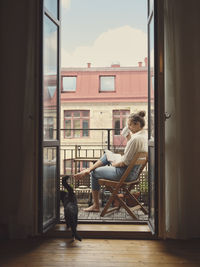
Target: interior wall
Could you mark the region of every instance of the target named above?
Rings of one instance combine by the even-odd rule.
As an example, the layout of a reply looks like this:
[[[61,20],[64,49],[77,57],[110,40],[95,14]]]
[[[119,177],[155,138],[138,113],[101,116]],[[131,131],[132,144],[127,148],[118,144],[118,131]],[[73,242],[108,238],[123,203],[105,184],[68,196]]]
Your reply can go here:
[[[200,237],[200,215],[199,211],[200,203],[200,167],[199,161],[200,145],[200,103],[200,39],[199,31],[200,25],[200,0],[165,0],[164,12],[165,56],[165,110],[171,114],[171,118],[166,121],[165,128],[165,155],[166,161],[165,167],[166,171],[165,175],[166,183],[166,237],[173,238],[189,238]]]
[[[38,58],[36,39],[39,20],[38,19],[38,1],[26,0],[16,1],[16,4],[6,0],[1,0],[0,17],[0,31],[1,41],[0,58],[1,70],[0,74],[1,88],[1,110],[0,114],[1,118],[1,154],[3,159],[1,160],[0,201],[0,236],[9,237],[24,237],[32,235],[36,232],[35,224],[36,216],[36,205],[37,146],[37,104],[38,78],[36,65]]]

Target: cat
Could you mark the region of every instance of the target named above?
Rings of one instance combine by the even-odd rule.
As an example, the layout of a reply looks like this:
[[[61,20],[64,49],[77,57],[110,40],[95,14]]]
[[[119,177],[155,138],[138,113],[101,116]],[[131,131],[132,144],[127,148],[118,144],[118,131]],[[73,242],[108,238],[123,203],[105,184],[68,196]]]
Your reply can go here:
[[[73,189],[67,182],[70,176],[67,175],[62,178],[62,185],[66,188],[68,192],[62,191],[61,189],[60,194],[60,198],[63,204],[64,208],[64,212],[65,220],[67,228],[71,228],[72,233],[72,237],[80,241],[83,239],[78,235],[77,231],[78,217],[78,208],[76,196],[73,190]]]

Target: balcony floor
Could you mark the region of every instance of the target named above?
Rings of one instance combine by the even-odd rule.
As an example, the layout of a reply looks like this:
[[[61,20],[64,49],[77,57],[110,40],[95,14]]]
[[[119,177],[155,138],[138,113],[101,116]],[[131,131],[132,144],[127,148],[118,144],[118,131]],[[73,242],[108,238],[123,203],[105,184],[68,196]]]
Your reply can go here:
[[[85,221],[96,222],[94,221],[103,222],[126,222],[143,221],[147,221],[148,219],[148,215],[146,215],[140,210],[135,211],[134,214],[136,215],[137,219],[134,220],[126,211],[124,208],[120,208],[120,210],[117,210],[109,214],[107,214],[103,217],[100,217],[100,212],[84,212],[83,209],[84,208],[89,206],[86,204],[82,204],[80,205],[79,206],[79,212],[78,217],[79,221]],[[62,206],[61,205],[60,212],[60,218],[61,222],[64,221],[64,210]],[[103,207],[102,206],[100,210],[102,211]]]

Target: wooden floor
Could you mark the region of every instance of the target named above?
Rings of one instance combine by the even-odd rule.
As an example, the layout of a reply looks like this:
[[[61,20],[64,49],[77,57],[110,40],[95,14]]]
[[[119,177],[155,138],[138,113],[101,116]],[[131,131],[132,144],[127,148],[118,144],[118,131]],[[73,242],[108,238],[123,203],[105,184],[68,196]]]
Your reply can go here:
[[[192,241],[168,241],[146,240],[128,240],[94,239],[83,239],[82,242],[61,238],[39,238],[41,239],[6,241],[0,241],[0,267],[7,267],[62,267],[67,266],[82,267],[87,266],[100,267],[131,267],[135,266],[138,267],[143,266],[152,267],[183,266],[185,267],[200,266],[200,240]]]

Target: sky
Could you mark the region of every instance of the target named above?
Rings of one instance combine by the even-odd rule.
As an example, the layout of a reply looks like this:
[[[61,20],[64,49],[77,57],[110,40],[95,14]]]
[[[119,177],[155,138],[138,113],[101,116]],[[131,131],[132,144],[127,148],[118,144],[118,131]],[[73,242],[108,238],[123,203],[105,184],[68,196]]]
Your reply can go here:
[[[147,0],[61,0],[61,67],[86,67],[90,61],[92,67],[107,67],[114,63],[118,63],[122,66],[137,66],[139,61],[144,62],[144,59],[147,55]]]

